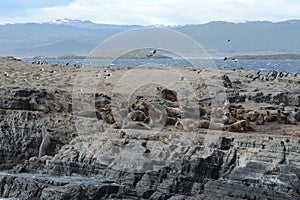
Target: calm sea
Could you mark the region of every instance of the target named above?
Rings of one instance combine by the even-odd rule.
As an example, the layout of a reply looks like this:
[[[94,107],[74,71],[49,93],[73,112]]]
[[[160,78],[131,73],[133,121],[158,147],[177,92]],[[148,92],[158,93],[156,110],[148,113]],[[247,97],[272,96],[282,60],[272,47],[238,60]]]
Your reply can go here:
[[[37,59],[29,58],[24,58],[23,61],[30,63],[44,63],[64,65],[73,66],[81,66],[86,64],[90,64],[96,66],[104,60],[109,63],[109,66],[114,68],[134,66],[152,65],[169,66],[192,66],[187,60],[179,59],[162,58],[160,59],[118,59],[111,62],[107,60],[103,59],[89,59],[87,63],[84,59],[68,59],[46,58],[41,58]],[[242,69],[252,71],[250,70],[257,71],[259,70],[264,71],[270,71],[274,70],[293,73],[300,73],[300,59],[240,59],[237,61],[218,59],[212,59],[210,63],[214,63],[217,68],[223,70]],[[206,67],[200,65],[194,67]]]

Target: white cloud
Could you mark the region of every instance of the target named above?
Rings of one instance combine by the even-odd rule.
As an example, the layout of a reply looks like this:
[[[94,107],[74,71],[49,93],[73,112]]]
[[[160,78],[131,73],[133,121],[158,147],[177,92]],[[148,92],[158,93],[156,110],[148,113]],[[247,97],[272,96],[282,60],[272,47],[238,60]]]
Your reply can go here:
[[[196,24],[219,20],[236,22],[241,21],[267,20],[274,21],[281,21],[289,19],[300,19],[300,0],[215,0],[211,1],[203,0],[149,0],[147,1],[135,0],[75,0],[73,2],[66,5],[31,9],[26,12],[26,20],[31,19],[31,21],[48,21],[56,19],[65,18],[89,20],[101,23],[130,24]],[[6,17],[1,16],[0,20]]]

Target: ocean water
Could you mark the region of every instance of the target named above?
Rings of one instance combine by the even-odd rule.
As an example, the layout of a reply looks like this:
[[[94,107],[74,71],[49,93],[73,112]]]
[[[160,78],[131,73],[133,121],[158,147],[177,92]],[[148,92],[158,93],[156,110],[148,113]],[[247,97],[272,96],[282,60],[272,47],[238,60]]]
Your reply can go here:
[[[208,65],[211,67],[215,67],[222,70],[234,70],[242,69],[252,71],[259,71],[257,70],[266,71],[273,71],[273,70],[292,73],[300,73],[300,59],[240,59],[236,61],[219,59],[211,59],[193,67],[205,67]],[[191,66],[193,65],[186,60],[182,59],[163,58],[159,59],[118,59],[113,61],[106,59],[91,59],[87,60],[81,59],[68,59],[46,58],[24,58],[23,61],[30,63],[44,63],[64,65],[73,66],[82,66],[86,65],[99,66],[103,63],[108,63],[104,65],[109,67],[116,68],[123,67],[152,65],[167,66]]]

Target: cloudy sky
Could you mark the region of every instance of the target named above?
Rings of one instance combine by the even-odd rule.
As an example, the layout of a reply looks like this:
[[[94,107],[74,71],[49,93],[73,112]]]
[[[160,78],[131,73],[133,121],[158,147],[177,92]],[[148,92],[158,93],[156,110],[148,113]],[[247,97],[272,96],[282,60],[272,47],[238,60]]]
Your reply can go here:
[[[139,24],[143,25],[158,24],[167,24],[171,25],[182,24],[199,24],[218,20],[236,22],[253,21],[257,20],[282,21],[292,19],[300,19],[300,0],[207,0],[0,0],[0,23],[31,22],[45,22],[54,20],[67,18],[72,19],[89,20],[99,23],[128,24]]]

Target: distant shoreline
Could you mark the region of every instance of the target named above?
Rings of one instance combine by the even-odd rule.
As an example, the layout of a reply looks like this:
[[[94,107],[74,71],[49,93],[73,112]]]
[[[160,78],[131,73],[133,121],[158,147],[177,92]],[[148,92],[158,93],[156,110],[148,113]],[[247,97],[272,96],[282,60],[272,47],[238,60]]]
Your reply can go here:
[[[229,59],[300,59],[300,54],[246,54],[242,55],[238,55],[227,57]],[[106,58],[110,59],[115,57],[107,55],[102,57],[100,56],[77,55],[64,55],[62,56],[39,56],[25,57],[23,58],[40,59],[85,59],[90,58],[88,59]],[[120,58],[135,59],[144,59],[148,58],[147,56],[139,54],[135,55],[129,54],[130,55],[123,56]],[[160,59],[164,59],[169,58],[167,59],[172,59],[172,57],[162,55],[158,55],[152,58]],[[219,59],[224,59],[221,57],[214,57],[212,58]]]
[[[240,59],[300,59],[300,54],[270,54],[268,55],[240,55],[229,57],[229,59],[235,59],[233,58]]]

